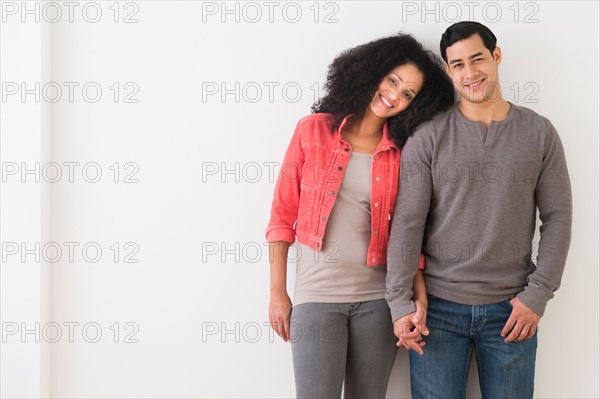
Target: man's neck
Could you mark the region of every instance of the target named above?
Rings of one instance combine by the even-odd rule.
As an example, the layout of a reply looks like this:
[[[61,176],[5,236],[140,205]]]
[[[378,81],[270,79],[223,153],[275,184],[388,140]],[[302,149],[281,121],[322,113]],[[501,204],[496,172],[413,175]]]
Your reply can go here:
[[[473,103],[461,100],[458,105],[460,111],[469,120],[482,122],[487,127],[489,127],[492,121],[500,121],[506,118],[510,110],[511,106],[507,101],[501,98],[499,100],[492,102]]]

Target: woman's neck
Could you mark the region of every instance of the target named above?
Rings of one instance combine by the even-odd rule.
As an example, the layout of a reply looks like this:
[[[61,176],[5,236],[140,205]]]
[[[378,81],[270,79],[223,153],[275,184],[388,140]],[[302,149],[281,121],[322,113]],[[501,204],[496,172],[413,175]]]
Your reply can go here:
[[[382,127],[386,120],[377,117],[367,111],[362,118],[351,123],[347,128],[343,129],[342,134],[345,140],[350,144],[354,151],[362,153],[374,153],[383,136]]]
[[[368,109],[360,120],[354,122],[352,126],[353,134],[359,137],[369,138],[370,137],[382,137],[382,129],[387,119],[383,119],[376,116]]]

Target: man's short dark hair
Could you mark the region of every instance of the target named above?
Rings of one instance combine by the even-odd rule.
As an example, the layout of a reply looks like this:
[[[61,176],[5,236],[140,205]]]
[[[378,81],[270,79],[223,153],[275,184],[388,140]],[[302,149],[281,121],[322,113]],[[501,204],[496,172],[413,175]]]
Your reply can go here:
[[[451,46],[458,41],[465,39],[477,33],[481,38],[485,46],[492,54],[495,49],[497,41],[496,37],[489,28],[477,22],[471,21],[461,21],[450,26],[443,34],[440,41],[440,52],[442,57],[446,63],[448,62],[446,52],[447,47]]]

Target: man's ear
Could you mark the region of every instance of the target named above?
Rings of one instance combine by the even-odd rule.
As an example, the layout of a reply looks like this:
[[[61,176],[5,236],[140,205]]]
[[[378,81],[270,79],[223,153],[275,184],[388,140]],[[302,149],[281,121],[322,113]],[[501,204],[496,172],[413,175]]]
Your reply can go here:
[[[500,49],[497,45],[492,54],[494,59],[498,65],[501,63],[502,59],[501,48]]]
[[[444,62],[444,67],[446,72],[450,77],[450,68],[447,62]]]

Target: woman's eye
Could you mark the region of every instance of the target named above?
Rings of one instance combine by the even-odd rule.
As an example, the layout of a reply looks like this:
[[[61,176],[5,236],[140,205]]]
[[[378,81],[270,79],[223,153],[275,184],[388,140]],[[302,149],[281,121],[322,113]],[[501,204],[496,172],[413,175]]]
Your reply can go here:
[[[405,91],[404,96],[407,100],[412,100],[412,95],[410,93],[406,92]]]
[[[389,80],[390,83],[394,85],[396,84],[396,80],[395,79],[390,77]]]

